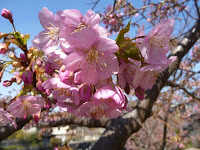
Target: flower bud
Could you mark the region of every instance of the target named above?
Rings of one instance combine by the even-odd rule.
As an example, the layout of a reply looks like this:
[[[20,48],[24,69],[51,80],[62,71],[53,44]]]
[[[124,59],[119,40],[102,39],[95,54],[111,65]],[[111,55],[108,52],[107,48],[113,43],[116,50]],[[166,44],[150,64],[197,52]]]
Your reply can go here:
[[[6,80],[3,82],[3,86],[8,87],[12,85],[12,82],[8,80]]]
[[[49,96],[51,94],[51,90],[47,89],[46,90],[46,94]]]
[[[42,92],[45,92],[45,88],[44,90],[42,86],[42,81],[39,80],[36,84],[37,89]]]
[[[79,84],[83,83],[81,80],[80,75],[81,71],[77,72],[74,74],[74,83]]]
[[[80,96],[81,98],[84,102],[89,101],[92,95],[91,87],[89,85],[85,84],[82,86],[81,87],[79,90]]]
[[[17,84],[21,84],[22,80],[22,78],[16,78],[16,80]]]
[[[8,55],[10,59],[14,60],[15,61],[20,61],[20,59],[16,57],[16,55],[12,52],[10,53],[8,54],[10,55]]]
[[[8,49],[8,44],[4,43],[0,43],[0,54],[5,54]]]
[[[40,58],[36,58],[36,64],[40,67],[41,67],[43,62],[42,61]]]
[[[71,71],[65,70],[65,66],[62,66],[59,72],[59,75],[60,79],[62,82],[68,84],[66,83],[71,83],[73,80],[73,72]]]
[[[37,124],[39,122],[40,118],[40,113],[33,115],[34,122]]]
[[[21,63],[17,61],[13,61],[12,66],[15,68],[21,67]]]
[[[135,93],[139,100],[143,100],[144,98],[145,90],[139,86],[139,88],[138,86],[135,90]]]
[[[33,57],[33,54],[32,53],[28,53],[27,56],[30,61]]]
[[[33,80],[33,73],[30,71],[27,71],[23,72],[22,77],[22,81],[23,79],[24,84],[32,84]]]
[[[45,72],[49,74],[49,75],[53,75],[54,69],[52,68],[50,63],[47,63],[45,66]]]
[[[45,101],[44,106],[44,108],[49,109],[50,109],[51,105],[50,101]]]
[[[13,25],[13,20],[11,11],[7,9],[2,9],[1,15],[5,18],[8,19]]]
[[[20,57],[23,61],[27,61],[27,58],[25,54],[24,53],[20,53]]]
[[[0,32],[0,39],[5,37],[10,34],[7,34]]]

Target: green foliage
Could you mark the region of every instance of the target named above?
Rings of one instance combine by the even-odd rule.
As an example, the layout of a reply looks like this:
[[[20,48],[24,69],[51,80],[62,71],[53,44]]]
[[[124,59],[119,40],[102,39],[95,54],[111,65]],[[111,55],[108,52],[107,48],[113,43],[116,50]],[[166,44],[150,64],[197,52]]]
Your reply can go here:
[[[10,136],[9,135],[8,139],[16,139],[16,141],[22,140],[24,136],[24,134],[23,130],[20,130],[14,133]]]
[[[11,145],[7,147],[1,147],[0,145],[0,150],[20,150],[18,149],[23,150],[24,150],[24,147],[19,145]]]
[[[34,145],[38,143],[39,143],[38,136],[39,133],[38,132],[28,133],[26,131],[20,130],[14,133],[10,136],[9,135],[8,139],[15,139],[16,141],[20,142],[31,143],[29,144]]]
[[[19,33],[21,32],[16,31],[18,32],[11,33],[11,36],[12,34],[14,38],[10,40],[10,42],[17,45],[21,48],[22,48],[22,49],[26,47],[26,44],[30,36],[30,34],[24,34],[26,35]]]
[[[50,140],[51,145],[54,146],[58,146],[62,144],[62,143],[61,139],[54,137],[53,136]]]
[[[124,36],[130,29],[130,27],[131,19],[126,26],[126,27],[122,29],[119,33],[117,37],[116,42],[118,45],[122,43],[124,40]]]

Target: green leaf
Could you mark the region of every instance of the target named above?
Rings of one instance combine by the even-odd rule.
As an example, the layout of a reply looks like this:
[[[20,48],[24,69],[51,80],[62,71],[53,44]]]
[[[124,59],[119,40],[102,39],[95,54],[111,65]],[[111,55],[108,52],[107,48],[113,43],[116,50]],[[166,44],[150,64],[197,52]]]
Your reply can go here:
[[[130,26],[131,20],[130,20],[124,29],[121,30],[118,35],[116,39],[116,42],[119,46],[120,43],[124,41],[124,35],[130,30]]]
[[[30,37],[30,34],[25,34],[23,38],[23,45],[26,45],[27,42]]]
[[[133,59],[139,61],[141,61],[142,58],[139,50],[134,47],[131,47],[131,48],[125,51],[124,54],[125,56]]]

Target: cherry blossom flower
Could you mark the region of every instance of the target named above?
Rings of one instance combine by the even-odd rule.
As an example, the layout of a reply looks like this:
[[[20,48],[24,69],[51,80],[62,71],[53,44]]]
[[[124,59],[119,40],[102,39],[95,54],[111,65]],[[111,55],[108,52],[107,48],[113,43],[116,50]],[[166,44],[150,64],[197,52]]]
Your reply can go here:
[[[73,36],[73,40],[77,43],[76,50],[68,55],[64,62],[65,65],[67,70],[74,71],[81,69],[80,77],[82,81],[89,85],[98,83],[102,78],[107,78],[111,76],[111,74],[116,74],[118,71],[119,67],[117,57],[112,53],[117,51],[118,47],[115,41],[107,38],[101,37],[99,37],[93,29],[89,28],[85,28],[83,29],[77,33],[72,34]],[[87,77],[90,76],[89,78]]]
[[[77,44],[77,42],[75,42],[72,36],[73,34],[78,32],[85,28],[91,28],[96,31],[96,32],[99,36],[106,37],[107,37],[107,32],[103,27],[99,26],[101,19],[99,14],[95,14],[92,10],[88,10],[85,16],[82,15],[79,10],[73,9],[67,9],[63,11],[64,18],[63,24],[65,24],[65,29],[63,29],[60,35],[61,43],[61,48],[65,50],[68,53],[74,50],[74,46],[75,48]]]
[[[8,106],[7,111],[10,111],[13,116],[19,118],[23,118],[27,115],[32,115],[36,114],[41,111],[41,103],[45,100],[41,97],[35,96],[19,96],[17,100],[13,102]]]
[[[54,17],[53,15],[54,14],[45,7],[43,7],[42,11],[39,12],[39,16],[40,22],[43,27],[45,30],[39,33],[39,35],[35,37],[35,38],[33,41],[33,45],[40,48],[44,51],[45,54],[48,54],[56,50],[60,45],[59,34],[60,32],[63,28],[64,27],[62,23],[60,15],[61,13],[59,10]]]
[[[170,36],[172,34],[174,27],[174,20],[170,19],[169,20],[163,21],[162,21],[156,25],[142,41],[142,42],[139,48],[141,51],[142,55],[144,58],[146,63],[155,64],[166,64],[167,60],[166,54],[169,50],[169,46]]]
[[[125,97],[121,90],[118,86],[105,86],[105,87],[98,89],[95,93],[92,101],[86,102],[79,107],[76,112],[76,115],[79,116],[91,117],[95,119],[99,119],[104,116],[110,118],[115,118],[119,116],[122,112],[123,108],[124,110],[126,106],[126,102]]]
[[[0,126],[5,126],[10,123],[11,123],[16,130],[17,126],[14,120],[13,119],[14,117],[9,113],[5,111],[1,108],[0,109]]]
[[[48,89],[51,90],[52,94],[53,94],[53,98],[57,100],[59,102],[64,102],[62,103],[66,102],[73,103],[76,105],[78,105],[80,101],[78,90],[78,88],[77,88],[72,85],[66,84],[62,82],[61,82],[60,78],[56,77],[45,81],[42,85],[44,89]]]

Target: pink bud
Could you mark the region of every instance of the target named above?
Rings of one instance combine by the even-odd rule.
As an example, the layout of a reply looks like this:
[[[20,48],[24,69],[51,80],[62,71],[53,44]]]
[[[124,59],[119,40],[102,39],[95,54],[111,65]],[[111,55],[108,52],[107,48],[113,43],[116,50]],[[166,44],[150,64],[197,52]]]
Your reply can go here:
[[[42,65],[42,60],[40,58],[36,58],[36,63],[40,68]]]
[[[30,71],[27,71],[23,72],[22,77],[22,81],[23,79],[24,84],[32,84],[33,80],[33,73]]]
[[[24,115],[23,119],[25,120],[27,117],[27,115]]]
[[[42,92],[45,92],[45,88],[44,90],[42,86],[42,81],[39,80],[36,84],[37,89]]]
[[[63,69],[63,68],[62,66],[59,72],[59,74],[60,80],[64,83],[71,83],[73,79],[73,73],[74,72],[70,71]]]
[[[45,66],[45,72],[49,74],[49,75],[53,75],[54,69],[52,68],[50,63],[47,63]]]
[[[46,90],[46,94],[49,96],[51,94],[51,90],[47,89]]]
[[[77,72],[74,74],[74,83],[79,84],[83,83],[81,80],[80,75],[81,71]]]
[[[11,11],[7,9],[2,9],[1,15],[5,18],[8,19],[13,25],[13,20]]]
[[[144,89],[139,86],[139,88],[138,86],[135,90],[135,93],[138,98],[138,99],[143,100],[144,99],[144,95],[145,93]]]
[[[44,106],[44,108],[49,109],[50,109],[51,105],[50,101],[45,101]]]
[[[89,101],[92,96],[92,94],[91,87],[89,85],[85,84],[82,86],[81,87],[79,91],[81,99],[85,102],[85,101]]]
[[[25,54],[24,53],[20,53],[20,56],[23,61],[27,61],[27,58]]]
[[[0,54],[5,54],[8,49],[8,45],[5,43],[0,43]]]
[[[38,114],[37,114],[33,116],[34,121],[37,125],[40,119]]]
[[[8,80],[6,80],[3,82],[3,86],[8,87],[12,85],[12,82]]]

